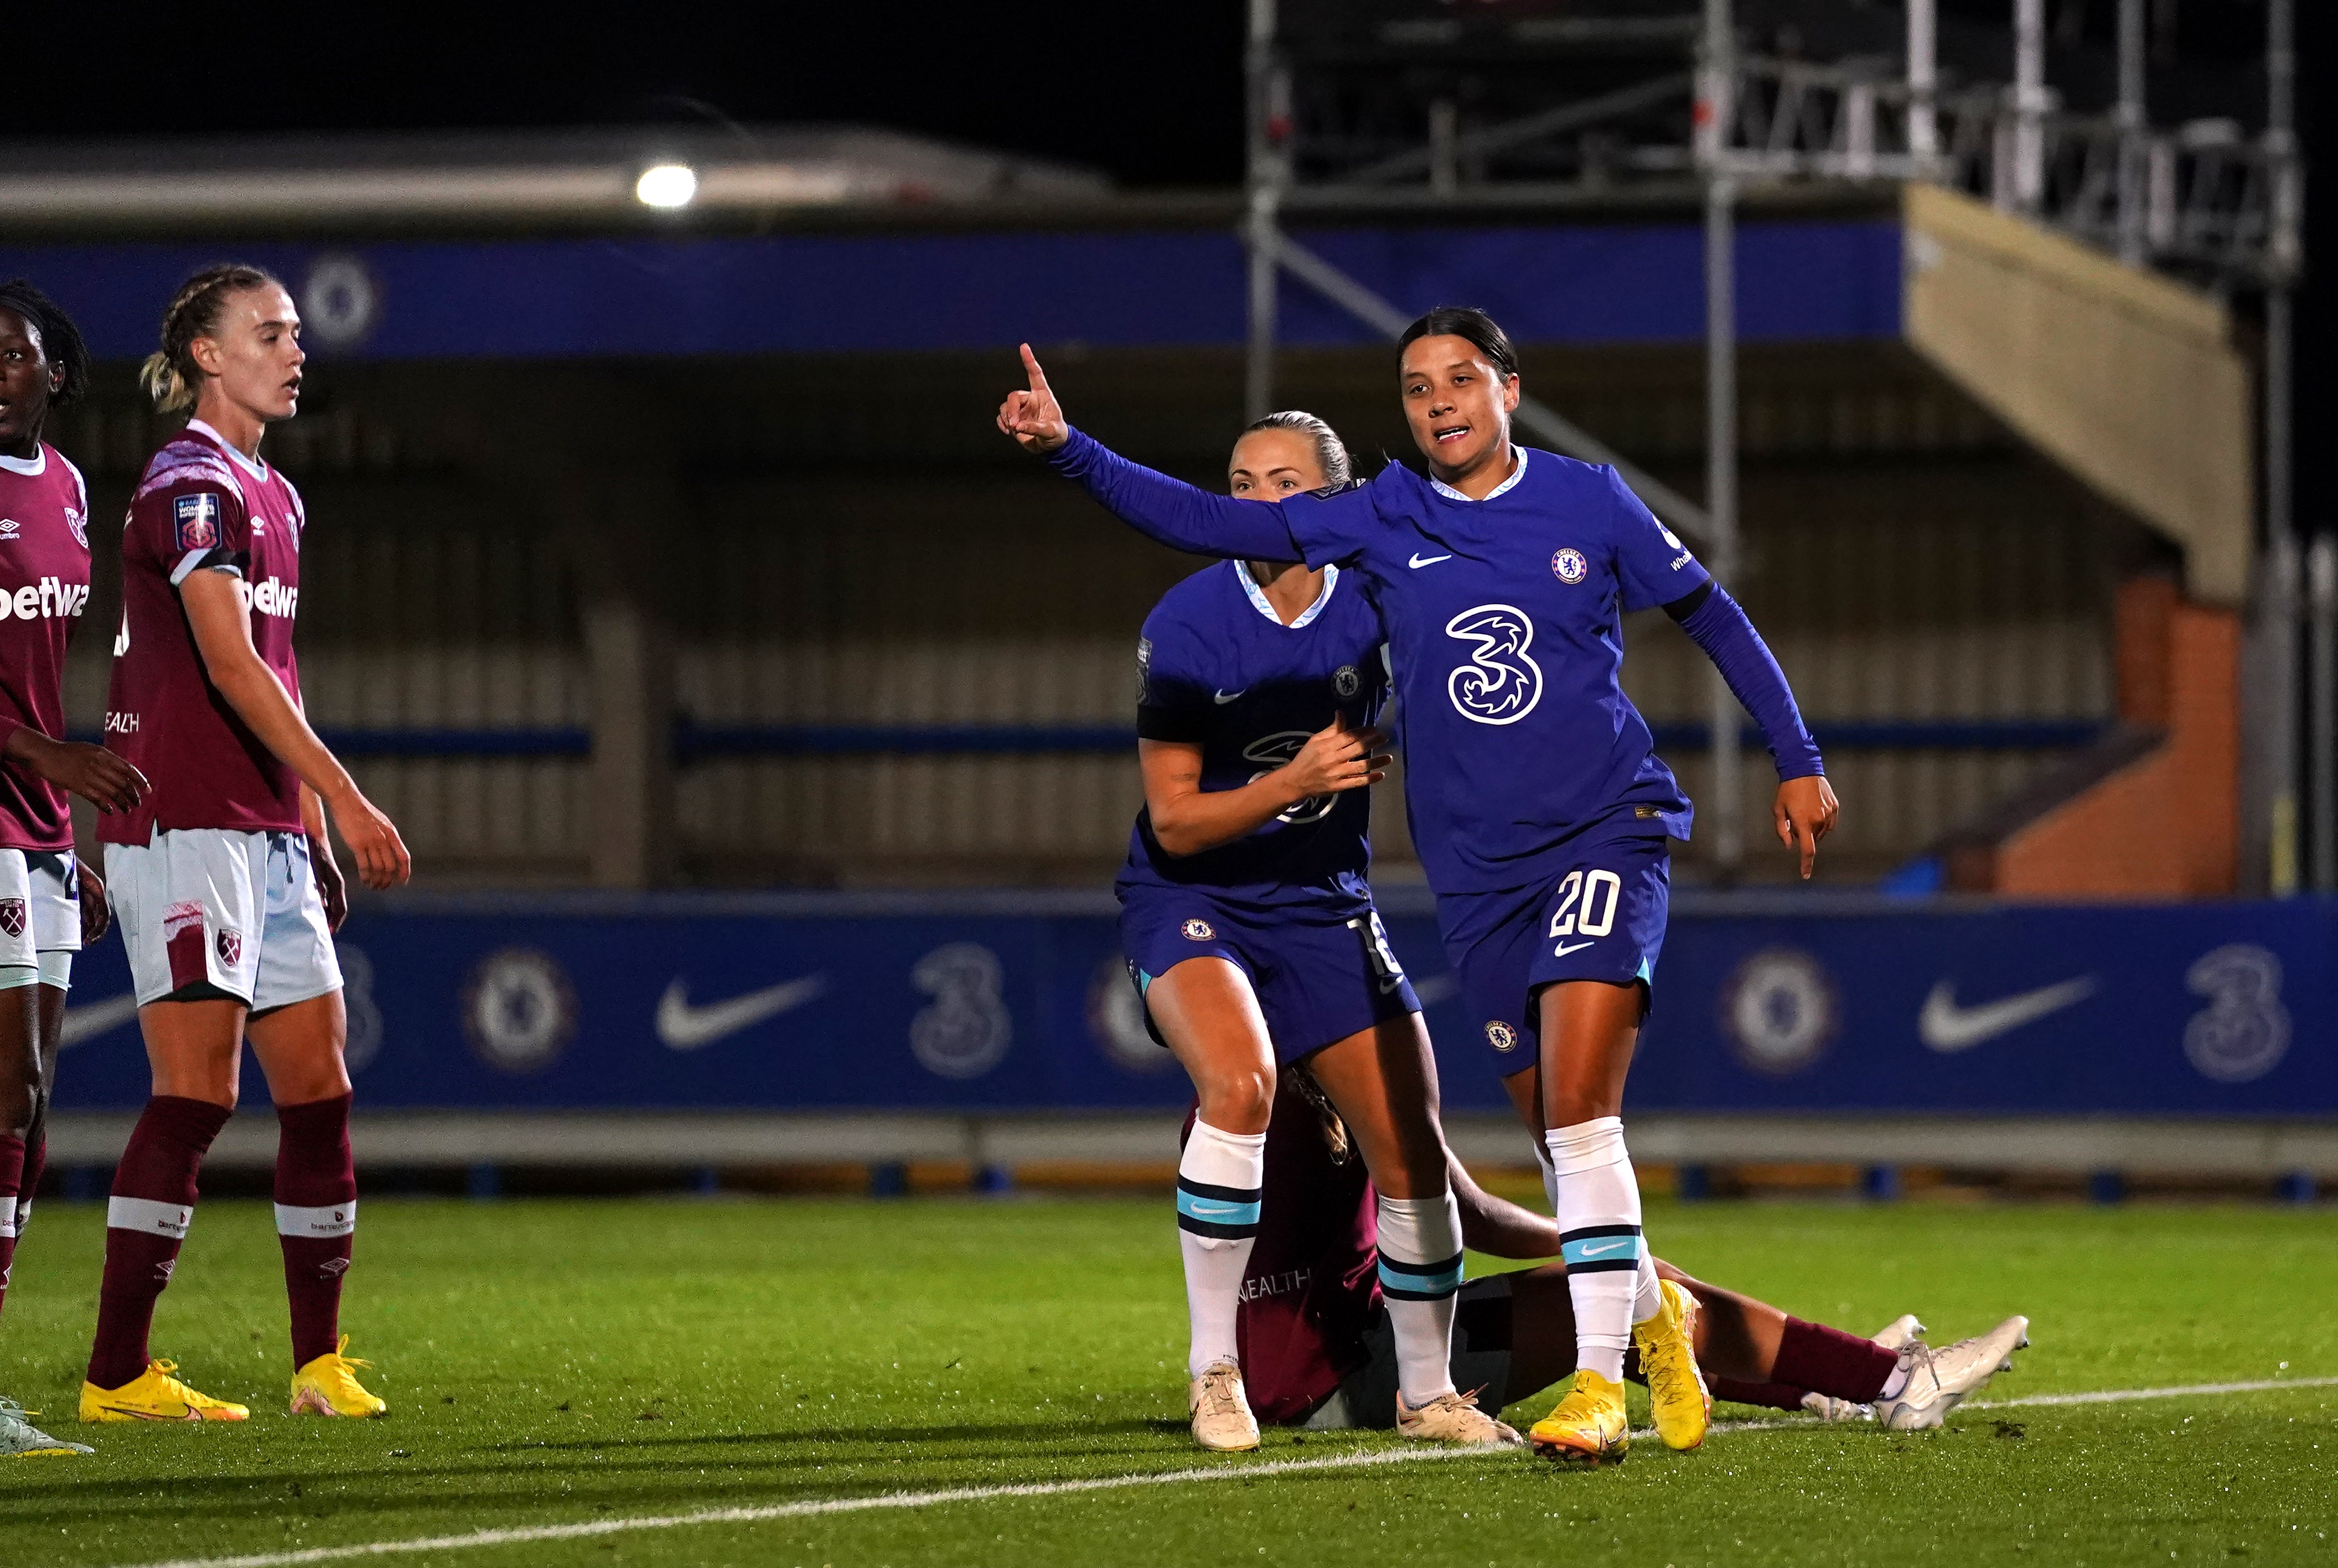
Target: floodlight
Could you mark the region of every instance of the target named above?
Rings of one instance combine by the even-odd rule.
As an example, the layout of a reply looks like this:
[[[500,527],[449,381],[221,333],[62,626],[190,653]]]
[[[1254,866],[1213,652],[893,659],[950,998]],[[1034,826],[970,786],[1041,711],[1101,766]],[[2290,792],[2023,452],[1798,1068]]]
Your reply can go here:
[[[639,177],[635,186],[636,199],[647,206],[663,209],[677,209],[689,205],[696,194],[698,182],[694,171],[686,164],[661,163],[646,169]]]

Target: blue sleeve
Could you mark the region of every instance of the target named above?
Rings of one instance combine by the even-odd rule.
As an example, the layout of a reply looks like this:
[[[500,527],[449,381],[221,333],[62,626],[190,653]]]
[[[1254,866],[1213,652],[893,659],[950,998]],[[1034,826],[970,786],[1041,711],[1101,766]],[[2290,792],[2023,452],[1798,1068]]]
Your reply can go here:
[[[1076,428],[1068,428],[1068,439],[1046,459],[1058,472],[1080,484],[1095,499],[1129,525],[1160,543],[1195,554],[1234,559],[1294,560],[1302,556],[1278,505],[1213,495],[1123,458]]]
[[[1212,685],[1199,658],[1197,643],[1184,622],[1157,607],[1144,624],[1138,646],[1138,687],[1137,731],[1142,740],[1199,743],[1207,738],[1209,715],[1213,708]]]
[[[1625,612],[1635,612],[1675,603],[1708,581],[1710,575],[1676,535],[1657,519],[1610,466],[1599,469],[1608,486],[1614,529],[1616,567]]]
[[[1302,558],[1311,568],[1351,562],[1362,553],[1370,538],[1385,526],[1378,505],[1381,481],[1394,472],[1400,477],[1400,466],[1390,463],[1380,476],[1367,484],[1291,495],[1281,503],[1292,539],[1302,551]]]
[[[1803,719],[1783,671],[1739,604],[1716,583],[1702,603],[1681,622],[1682,628],[1714,662],[1734,695],[1763,729],[1781,781],[1824,773],[1821,754]]]

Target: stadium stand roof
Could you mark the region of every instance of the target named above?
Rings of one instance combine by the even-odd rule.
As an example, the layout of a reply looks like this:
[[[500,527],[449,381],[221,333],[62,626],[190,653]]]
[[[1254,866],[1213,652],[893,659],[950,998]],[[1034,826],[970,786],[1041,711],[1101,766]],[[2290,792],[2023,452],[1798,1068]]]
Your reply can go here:
[[[500,229],[672,227],[677,214],[647,205],[635,192],[641,174],[661,164],[683,164],[697,176],[690,211],[750,220],[793,211],[1092,201],[1110,194],[1109,181],[1092,170],[869,127],[651,125],[616,129],[340,134],[0,143],[0,205],[13,231],[300,230],[398,226]]]

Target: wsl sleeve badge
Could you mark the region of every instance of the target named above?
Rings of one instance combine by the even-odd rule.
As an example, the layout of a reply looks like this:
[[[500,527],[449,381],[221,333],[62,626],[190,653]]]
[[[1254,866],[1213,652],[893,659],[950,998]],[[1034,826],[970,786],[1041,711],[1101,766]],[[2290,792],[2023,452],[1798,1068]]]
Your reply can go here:
[[[182,552],[212,548],[221,543],[219,496],[211,493],[197,493],[176,497],[172,505],[177,548]]]

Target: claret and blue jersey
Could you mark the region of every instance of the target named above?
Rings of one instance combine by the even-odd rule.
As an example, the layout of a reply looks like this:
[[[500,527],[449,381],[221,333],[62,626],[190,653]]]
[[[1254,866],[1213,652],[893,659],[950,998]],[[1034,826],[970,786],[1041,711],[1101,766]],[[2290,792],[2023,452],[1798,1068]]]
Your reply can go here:
[[[1348,573],[1328,568],[1320,595],[1292,624],[1284,625],[1242,561],[1225,561],[1195,573],[1173,588],[1145,620],[1139,646],[1139,734],[1147,740],[1192,742],[1202,750],[1201,789],[1232,790],[1291,760],[1311,736],[1339,716],[1353,729],[1377,720],[1386,704],[1388,683],[1379,615]],[[1172,856],[1155,840],[1147,811],[1136,819],[1119,887],[1208,888],[1218,901],[1263,910],[1305,906],[1326,917],[1347,918],[1369,908],[1369,791],[1359,789],[1302,801],[1241,839],[1190,856]]]

